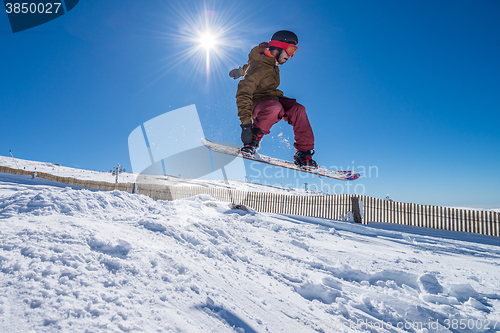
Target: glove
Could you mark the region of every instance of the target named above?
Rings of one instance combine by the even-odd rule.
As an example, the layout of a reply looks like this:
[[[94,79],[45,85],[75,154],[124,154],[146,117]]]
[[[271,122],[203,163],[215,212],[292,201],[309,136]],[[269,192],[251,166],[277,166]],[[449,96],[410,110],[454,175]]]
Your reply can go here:
[[[250,124],[241,124],[240,127],[242,128],[241,139],[244,145],[250,144],[251,143],[253,138],[252,127],[252,123],[248,123]]]
[[[229,76],[233,78],[233,79],[237,79],[241,77],[242,75],[242,68],[240,67],[233,69],[229,72]]]

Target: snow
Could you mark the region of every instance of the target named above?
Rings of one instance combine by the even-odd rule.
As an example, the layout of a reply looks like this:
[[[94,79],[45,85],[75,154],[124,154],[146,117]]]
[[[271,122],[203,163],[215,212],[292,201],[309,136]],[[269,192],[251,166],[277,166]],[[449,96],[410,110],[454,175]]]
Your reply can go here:
[[[62,177],[72,177],[77,179],[101,181],[113,183],[115,182],[115,177],[109,172],[102,172],[86,170],[63,166],[55,163],[31,161],[3,156],[0,156],[0,165],[16,169],[21,169],[35,172],[43,172]],[[125,183],[129,182],[131,183],[135,182],[137,175],[126,173],[121,173],[119,176],[119,181]]]
[[[171,202],[154,200],[142,195],[120,192],[93,191],[23,176],[0,173],[0,332],[432,332],[500,332],[500,239],[495,237],[380,223],[361,225],[341,221],[238,210],[208,196],[199,196]],[[74,175],[87,173],[75,168]]]
[[[238,181],[229,180],[229,182],[214,180],[185,179],[169,176],[146,176],[142,175],[138,180],[139,175],[131,173],[123,172],[118,177],[120,183],[134,183],[144,181],[151,181],[155,184],[160,178],[163,184],[170,186],[198,186],[237,189],[245,188],[245,191],[287,194],[304,196],[319,195],[326,195],[322,192],[293,188],[286,188],[270,185],[249,182],[245,183]],[[61,177],[70,177],[83,180],[91,180],[111,183],[115,183],[116,177],[109,172],[104,172],[85,170],[68,167],[53,163],[32,161],[2,156],[0,156],[0,166],[3,166],[15,169],[21,169],[33,172],[43,172]]]

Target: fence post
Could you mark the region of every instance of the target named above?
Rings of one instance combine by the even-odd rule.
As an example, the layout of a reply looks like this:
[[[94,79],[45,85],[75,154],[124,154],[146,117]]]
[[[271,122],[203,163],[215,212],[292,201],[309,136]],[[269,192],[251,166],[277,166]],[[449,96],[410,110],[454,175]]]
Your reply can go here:
[[[270,200],[272,193],[264,193],[265,207],[265,212],[271,212],[271,200]]]
[[[349,196],[346,194],[344,194],[344,210],[343,214],[344,216],[346,215],[349,210],[350,212],[350,205]]]
[[[384,222],[384,217],[385,209],[384,204],[385,200],[379,199],[378,198],[379,215],[379,220],[376,222]]]
[[[388,202],[384,199],[378,199],[378,201],[380,209],[380,213],[379,215],[380,217],[378,222],[386,222],[385,213],[386,215],[386,202]]]
[[[429,221],[427,215],[427,205],[422,205],[422,226],[427,228],[428,224],[429,226]]]
[[[495,227],[493,217],[493,212],[491,211],[489,212],[488,223],[488,231],[489,229],[488,235],[493,236],[495,235]]]
[[[430,213],[431,212],[430,205],[426,205],[425,208],[425,216],[426,220],[425,223],[427,224],[424,226],[428,228],[432,227],[432,221]]]
[[[447,230],[453,230],[453,221],[452,208],[448,208],[448,215],[449,225],[449,229]]]
[[[306,198],[308,197],[304,196],[301,196],[301,216],[306,216],[307,214],[307,209]]]
[[[326,197],[322,196],[321,196],[317,198],[318,210],[318,216],[322,218],[326,218],[326,215],[324,210],[326,205],[325,206],[326,201]]]
[[[500,214],[495,212],[495,224],[494,222],[495,228],[495,236],[500,236],[499,234],[500,232],[500,226],[499,224],[500,222],[498,217],[499,215]]]
[[[439,209],[441,207],[435,206],[435,219],[436,217],[435,228],[437,229],[441,229],[441,224],[440,219],[441,217]]]
[[[469,232],[468,222],[469,220],[467,214],[467,210],[463,210],[463,231],[465,232]]]
[[[343,208],[344,206],[343,207],[344,198],[344,194],[340,194],[339,197],[339,203],[338,208],[339,206],[338,213],[338,217],[341,218],[344,216]]]
[[[332,210],[331,201],[332,197],[330,195],[325,198],[326,203],[325,204],[325,216],[327,219],[331,219],[331,208]]]
[[[491,232],[489,228],[489,224],[488,211],[485,211],[484,214],[483,226],[484,230],[484,234],[489,235],[491,235]]]
[[[370,217],[369,221],[375,221],[375,218],[374,218],[376,211],[375,203],[374,202],[374,198],[370,197],[369,199],[370,205]]]
[[[466,210],[464,210],[464,216],[465,232],[469,232],[471,231],[470,218],[470,211]]]
[[[435,207],[435,219],[436,217],[435,228],[437,229],[441,229],[441,220],[440,207],[436,206]]]
[[[449,212],[450,225],[450,229],[448,230],[454,230],[455,227],[454,226],[455,221],[454,223],[455,216],[454,215],[453,208],[449,208],[448,212]]]
[[[472,232],[472,219],[471,221],[472,215],[470,210],[465,210],[464,213],[466,217],[466,232]]]
[[[332,195],[331,199],[330,200],[331,214],[330,218],[334,220],[336,220],[337,219],[335,211],[336,211],[336,195]]]
[[[353,216],[354,218],[354,222],[358,223],[362,223],[361,214],[360,215],[359,199],[358,197],[352,196],[351,199]]]
[[[382,212],[381,217],[381,221],[379,222],[387,222],[387,200],[383,199],[379,202],[381,202],[381,206],[382,206],[381,210]]]
[[[403,202],[403,214],[402,219],[401,221],[403,225],[407,225],[406,220],[406,204],[407,203]]]
[[[280,207],[279,204],[280,196],[281,196],[280,194],[276,194],[273,199],[274,203],[272,212],[276,212],[276,213],[278,212]]]
[[[477,221],[476,216],[480,214],[476,214],[476,212],[474,211],[472,211],[472,220],[471,218],[472,224],[472,231],[473,233],[477,233],[478,229],[477,228],[478,225]]]
[[[395,223],[395,219],[394,218],[395,215],[394,210],[394,203],[393,201],[389,201],[390,212],[389,217],[389,221],[387,222],[394,223]]]
[[[445,206],[444,211],[445,227],[444,229],[449,230],[450,230],[449,225],[449,208],[446,208]],[[448,209],[448,213],[447,215],[447,211]]]
[[[399,224],[399,210],[398,205],[399,203],[397,202],[392,203],[394,204],[394,221],[393,223]]]
[[[310,207],[310,211],[308,215],[309,216],[315,216],[315,196],[312,197],[308,196],[308,204]]]
[[[327,218],[327,213],[326,209],[327,205],[327,201],[328,197],[326,196],[321,196],[320,201],[320,205],[321,217],[323,218]]]
[[[419,209],[418,207],[418,226],[421,227],[422,227],[423,221],[423,205],[418,205]]]
[[[446,224],[445,230],[450,230],[450,210],[449,208],[445,208],[444,211],[444,216]]]
[[[466,216],[465,211],[461,209],[460,212],[461,230],[459,231],[466,232]]]
[[[419,206],[418,204],[414,204],[413,219],[414,217],[414,225],[417,226],[419,225]]]
[[[416,225],[415,213],[416,211],[416,204],[412,203],[411,205],[410,203],[410,213],[411,225],[414,226]]]
[[[389,208],[389,214],[387,218],[387,222],[394,223],[394,202],[392,201],[388,201],[387,204]]]
[[[413,203],[409,203],[408,206],[408,225],[414,226],[413,221],[414,223],[413,216],[413,208],[414,210],[413,205],[414,205]]]
[[[443,229],[447,230],[447,225],[448,221],[447,220],[446,207],[442,207],[442,215],[443,213],[442,218],[443,222],[441,223],[443,224],[442,227]]]
[[[319,197],[318,196],[314,196],[312,199],[314,210],[313,215],[316,217],[320,217],[320,211],[319,206],[320,208],[318,201]]]
[[[484,216],[484,211],[481,211],[481,214],[479,226],[479,231],[481,234],[485,234],[485,230],[484,225],[485,227],[484,219],[485,221]],[[478,214],[479,216],[479,211]]]
[[[337,220],[338,219],[337,210],[337,195],[333,195],[332,198],[332,218],[333,220]]]
[[[400,222],[401,220],[400,224],[404,225],[406,224],[405,221],[406,217],[405,212],[405,203],[399,203],[399,208]]]
[[[264,201],[265,203],[264,208],[264,212],[268,213],[271,212],[271,194],[273,193],[264,193]]]
[[[344,209],[344,204],[345,196],[344,194],[340,194],[339,201],[339,217],[343,218],[345,214]]]

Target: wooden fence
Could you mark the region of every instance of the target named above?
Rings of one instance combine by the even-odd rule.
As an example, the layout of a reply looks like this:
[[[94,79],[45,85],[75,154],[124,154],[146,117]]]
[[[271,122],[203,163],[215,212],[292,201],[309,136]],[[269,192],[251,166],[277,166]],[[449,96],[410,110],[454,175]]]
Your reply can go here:
[[[212,188],[200,186],[167,186],[160,183],[154,184],[112,183],[82,180],[66,177],[60,177],[37,171],[37,177],[71,185],[95,189],[128,191],[132,193],[137,192],[159,200],[176,200],[204,194],[209,195],[217,200],[244,205],[260,212],[318,217],[330,219],[342,219],[348,212],[352,212],[352,195],[312,196],[298,196],[259,192],[250,192],[220,188]],[[363,223],[376,222],[381,222],[448,230],[475,233],[493,236],[500,236],[500,214],[492,211],[469,210],[395,202],[364,196],[357,196],[363,203],[362,207],[364,214]],[[33,171],[20,170],[0,166],[0,172],[7,172],[22,175],[33,176]]]
[[[469,210],[395,202],[366,196],[354,195],[362,201],[363,215],[363,223],[376,222],[394,223],[405,225],[483,234],[494,236],[500,236],[500,214],[492,211]],[[174,200],[193,196],[199,194],[207,194],[218,200],[246,205],[260,212],[265,212],[316,217],[331,219],[342,219],[348,212],[352,212],[352,195],[310,196],[295,196],[270,193],[256,193],[222,189],[218,189],[198,187],[179,187],[170,189],[170,194]]]
[[[89,180],[85,180],[68,177],[62,177],[54,175],[47,173],[36,171],[36,172],[27,170],[19,169],[15,169],[3,166],[0,166],[0,172],[10,173],[12,174],[29,176],[34,177],[41,178],[46,180],[53,181],[65,184],[70,185],[93,189],[106,190],[110,191],[115,190],[134,192],[134,183],[112,183]]]
[[[359,196],[362,201],[365,215],[363,220],[373,222],[384,222],[423,227],[481,234],[495,236],[500,236],[500,213],[490,211],[474,210],[435,206],[396,202],[363,196]]]

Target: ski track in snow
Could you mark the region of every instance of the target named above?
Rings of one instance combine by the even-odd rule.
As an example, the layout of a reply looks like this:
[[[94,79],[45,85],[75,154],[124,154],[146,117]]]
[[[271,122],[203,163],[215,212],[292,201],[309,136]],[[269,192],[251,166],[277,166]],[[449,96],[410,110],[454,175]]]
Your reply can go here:
[[[366,226],[323,219],[260,213],[230,209],[228,205],[204,195],[172,202],[155,201],[145,196],[116,191],[112,192],[95,191],[39,182],[28,177],[1,174],[0,187],[0,332],[495,332],[500,331],[500,238],[382,224]],[[473,330],[461,327],[462,322],[475,325]]]

